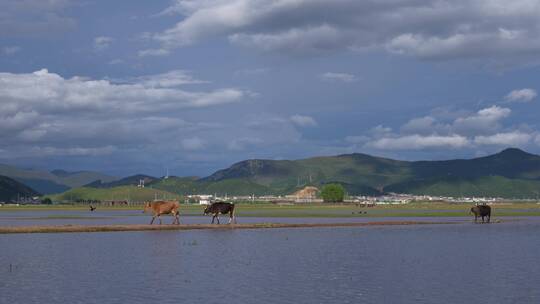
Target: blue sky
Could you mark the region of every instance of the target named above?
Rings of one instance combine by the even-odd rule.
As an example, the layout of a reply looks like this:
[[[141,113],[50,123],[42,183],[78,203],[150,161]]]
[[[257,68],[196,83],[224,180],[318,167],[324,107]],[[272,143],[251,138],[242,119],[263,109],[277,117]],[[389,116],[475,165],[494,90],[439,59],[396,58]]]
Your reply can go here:
[[[436,1],[397,0],[371,1],[339,0],[196,0],[135,1],[5,0],[0,2],[0,162],[41,169],[98,170],[118,175],[141,173],[163,175],[167,166],[171,174],[203,176],[238,161],[251,158],[290,159],[357,152],[408,160],[462,158],[486,155],[511,146],[540,154],[540,127],[537,122],[540,39],[540,3],[528,0]]]

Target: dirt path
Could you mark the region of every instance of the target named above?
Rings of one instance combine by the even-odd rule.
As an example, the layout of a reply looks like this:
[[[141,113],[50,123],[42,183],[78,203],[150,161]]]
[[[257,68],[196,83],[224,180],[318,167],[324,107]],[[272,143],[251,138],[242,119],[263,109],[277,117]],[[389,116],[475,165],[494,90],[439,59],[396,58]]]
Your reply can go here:
[[[235,224],[229,225],[225,224],[219,225],[204,224],[160,225],[107,225],[93,226],[75,225],[53,226],[29,226],[7,227],[0,227],[0,234],[29,233],[62,233],[101,232],[141,231],[169,231],[173,230],[226,229],[259,229],[282,228],[305,228],[328,227],[353,227],[376,226],[416,225],[454,224],[457,222],[437,222],[415,221],[381,221],[379,222],[349,223],[271,223],[249,224]]]

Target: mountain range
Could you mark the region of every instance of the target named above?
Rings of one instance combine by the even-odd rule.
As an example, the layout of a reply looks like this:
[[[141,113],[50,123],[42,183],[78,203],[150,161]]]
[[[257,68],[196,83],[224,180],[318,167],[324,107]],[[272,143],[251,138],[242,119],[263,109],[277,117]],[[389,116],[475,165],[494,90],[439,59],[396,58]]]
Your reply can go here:
[[[25,185],[15,180],[5,176],[0,176],[0,202],[13,202],[18,200],[23,197],[33,197],[40,195],[36,191]]]
[[[350,195],[378,195],[391,192],[424,195],[451,196],[457,197],[468,196],[483,196],[513,198],[537,198],[540,193],[540,156],[528,153],[519,149],[509,148],[495,154],[479,158],[436,161],[404,161],[378,157],[358,153],[293,160],[273,160],[255,159],[242,161],[203,178],[193,177],[179,177],[159,178],[146,175],[137,175],[119,179],[99,177],[91,181],[91,177],[98,177],[97,172],[92,175],[77,173],[51,172],[57,179],[86,176],[87,183],[79,182],[77,187],[85,184],[85,199],[91,199],[91,189],[100,189],[100,193],[107,190],[122,187],[133,187],[139,184],[139,180],[144,179],[146,187],[177,195],[195,194],[244,195],[263,195],[267,194],[280,195],[290,194],[306,186],[320,187],[329,183],[341,183]]]
[[[320,187],[327,183],[341,183],[351,195],[379,195],[390,192],[422,195],[459,196],[484,196],[514,198],[526,198],[537,197],[540,192],[540,156],[532,154],[511,147],[493,155],[478,158],[437,161],[402,161],[372,156],[358,153],[324,157],[318,157],[296,160],[270,160],[256,159],[242,161],[204,178],[190,177],[171,177],[167,179],[154,178],[147,186],[181,195],[197,193],[240,195],[289,194],[305,186],[313,186]],[[101,184],[100,187],[112,187],[116,185],[137,185],[140,175],[135,178],[127,178],[108,184]]]
[[[245,185],[252,184],[260,191],[277,194],[286,194],[306,185],[320,186],[329,183],[340,183],[352,194],[376,195],[389,192],[449,196],[489,196],[512,197],[537,197],[540,191],[540,156],[528,153],[518,149],[510,148],[493,155],[478,158],[437,161],[402,161],[356,153],[325,157],[319,157],[297,160],[248,160],[237,163],[226,169],[220,170],[209,176],[199,180],[199,182],[216,184],[235,181],[240,182]]]
[[[48,171],[32,169],[24,169],[13,166],[2,164],[0,164],[0,175],[6,176],[24,184],[38,192],[43,194],[60,193],[72,188],[80,187],[97,180],[102,180],[107,182],[111,182],[118,179],[117,177],[91,171],[84,171],[70,172],[62,170],[58,170]]]

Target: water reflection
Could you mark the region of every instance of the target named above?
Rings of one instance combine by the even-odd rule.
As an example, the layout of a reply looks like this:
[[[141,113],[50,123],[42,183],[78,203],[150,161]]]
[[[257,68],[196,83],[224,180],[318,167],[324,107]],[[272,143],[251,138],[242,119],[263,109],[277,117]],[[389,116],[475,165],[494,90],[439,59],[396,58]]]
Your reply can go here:
[[[475,224],[384,227],[201,231],[162,231],[138,232],[0,235],[0,294],[2,303],[150,303],[363,303],[539,303],[540,264],[536,263],[539,246],[540,220],[532,219],[488,225]],[[9,273],[8,264],[16,265],[16,269]]]

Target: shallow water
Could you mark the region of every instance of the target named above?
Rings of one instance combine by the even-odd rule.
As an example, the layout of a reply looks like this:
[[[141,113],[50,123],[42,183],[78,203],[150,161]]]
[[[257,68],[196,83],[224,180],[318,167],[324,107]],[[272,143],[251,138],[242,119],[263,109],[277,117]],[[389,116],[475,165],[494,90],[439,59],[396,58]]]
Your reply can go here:
[[[478,225],[471,224],[374,227],[201,231],[171,231],[0,235],[0,303],[326,303],[540,303],[540,265],[537,261],[540,250],[540,219],[528,218],[517,221],[506,221],[500,224]]]
[[[6,211],[0,212],[0,226],[39,226],[62,225],[115,225],[138,224],[147,224],[151,221],[151,216],[138,210],[97,210],[93,212],[86,210],[17,210],[15,211]],[[382,213],[380,217],[365,217],[361,215],[354,217],[243,217],[238,215],[237,220],[240,223],[325,223],[348,222],[391,221],[407,220],[405,221],[445,221],[470,222],[473,217],[385,217]],[[211,223],[212,216],[186,216],[180,215],[180,221],[184,224],[206,224]],[[163,224],[170,224],[174,219],[170,216],[163,216],[162,219]],[[228,215],[220,215],[221,224],[228,223],[229,219]]]

